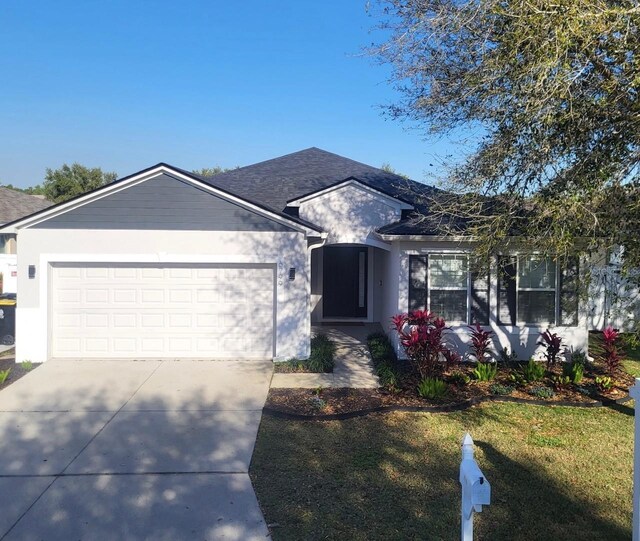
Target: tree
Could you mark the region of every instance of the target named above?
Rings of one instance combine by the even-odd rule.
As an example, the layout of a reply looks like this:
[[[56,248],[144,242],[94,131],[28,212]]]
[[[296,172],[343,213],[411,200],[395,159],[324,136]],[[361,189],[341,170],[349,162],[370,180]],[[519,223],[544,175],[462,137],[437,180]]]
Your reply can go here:
[[[388,173],[394,174],[403,177],[406,179],[410,178],[408,176],[403,174],[396,171],[394,167],[392,167],[390,163],[386,162],[385,162],[381,165],[380,169]]]
[[[192,172],[198,175],[205,177],[210,177],[215,175],[233,170],[234,168],[225,168],[217,165],[209,168],[204,168],[192,170]]]
[[[23,188],[18,187],[11,184],[3,184],[2,186],[7,188],[25,193],[31,195],[44,195],[44,190],[43,186],[39,184],[31,187]]]
[[[77,163],[73,163],[71,166],[64,164],[61,168],[54,170],[47,168],[43,186],[45,195],[47,199],[56,203],[62,202],[102,186],[113,181],[117,178],[117,174],[113,172],[104,172],[99,168],[88,168]]]
[[[512,243],[516,235],[527,240],[519,245],[556,257],[569,253],[624,246],[623,272],[640,266],[640,43],[640,8],[635,0],[555,0],[378,0],[383,7],[380,26],[386,31],[384,42],[373,45],[369,52],[392,67],[391,81],[402,97],[386,110],[392,118],[413,121],[430,134],[481,133],[462,163],[450,167],[443,183],[450,196],[441,195],[426,204],[452,230],[463,228],[478,240],[478,252],[490,254]]]

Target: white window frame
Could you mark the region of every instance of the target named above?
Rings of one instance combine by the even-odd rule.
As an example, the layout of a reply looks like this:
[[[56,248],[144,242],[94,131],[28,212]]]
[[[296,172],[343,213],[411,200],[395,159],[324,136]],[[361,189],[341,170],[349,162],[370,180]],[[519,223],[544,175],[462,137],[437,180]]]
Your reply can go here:
[[[517,262],[516,269],[516,325],[528,327],[551,326],[556,326],[559,319],[559,284],[560,276],[558,263],[554,262],[555,268],[554,272],[555,288],[520,288],[520,265],[521,259],[549,259],[536,254],[528,254],[526,255],[516,255]],[[554,321],[544,322],[526,322],[519,319],[520,309],[520,291],[547,292],[554,292]]]
[[[471,274],[469,268],[469,254],[458,252],[429,252],[427,255],[427,310],[432,313],[431,304],[431,294],[432,290],[443,291],[464,291],[465,287],[433,287],[431,277],[431,268],[433,257],[450,256],[461,257],[465,259],[466,269],[466,290],[467,294],[466,309],[466,320],[462,321],[458,320],[445,320],[450,324],[467,325],[470,320],[471,302]],[[445,317],[440,314],[436,314],[440,317]]]

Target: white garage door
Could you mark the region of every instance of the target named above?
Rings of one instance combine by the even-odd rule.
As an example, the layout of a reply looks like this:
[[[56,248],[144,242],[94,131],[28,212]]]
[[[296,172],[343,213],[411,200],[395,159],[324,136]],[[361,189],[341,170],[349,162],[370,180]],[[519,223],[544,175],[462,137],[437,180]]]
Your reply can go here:
[[[112,264],[67,264],[53,266],[51,286],[51,356],[55,358],[170,358],[261,359],[273,357],[274,283],[274,268],[267,266],[227,265],[221,266],[167,266]]]

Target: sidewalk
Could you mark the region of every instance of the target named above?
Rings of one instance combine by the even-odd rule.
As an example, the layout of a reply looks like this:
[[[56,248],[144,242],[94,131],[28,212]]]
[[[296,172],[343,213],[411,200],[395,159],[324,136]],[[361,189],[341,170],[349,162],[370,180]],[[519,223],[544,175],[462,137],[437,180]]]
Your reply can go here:
[[[378,324],[366,324],[361,326],[320,326],[311,328],[313,334],[324,334],[333,341],[336,346],[334,372],[329,374],[315,373],[274,373],[271,384],[271,388],[314,388],[318,387],[329,388],[379,388],[379,380],[375,373],[366,342],[367,335],[381,330]]]

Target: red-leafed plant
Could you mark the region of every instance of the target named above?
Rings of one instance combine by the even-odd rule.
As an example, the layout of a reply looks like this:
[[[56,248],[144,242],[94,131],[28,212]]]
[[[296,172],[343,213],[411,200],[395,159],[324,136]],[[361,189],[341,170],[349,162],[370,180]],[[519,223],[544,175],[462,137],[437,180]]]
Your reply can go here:
[[[550,330],[540,333],[542,340],[537,344],[545,347],[545,355],[547,360],[547,364],[549,367],[556,364],[562,344],[562,338],[555,333],[552,334]]]
[[[452,350],[447,346],[444,340],[444,334],[446,327],[445,320],[426,311],[417,310],[409,313],[398,314],[392,318],[394,328],[398,334],[400,342],[410,361],[421,378],[433,377],[443,366],[443,359],[447,362],[455,361],[456,357],[451,354]]]
[[[620,331],[609,326],[602,331],[603,345],[603,360],[610,374],[613,375],[623,359],[619,352],[617,343],[620,336]]]
[[[490,359],[489,348],[491,347],[493,331],[484,331],[479,323],[474,326],[469,326],[471,333],[471,351],[477,362],[481,363],[488,362]]]

